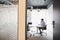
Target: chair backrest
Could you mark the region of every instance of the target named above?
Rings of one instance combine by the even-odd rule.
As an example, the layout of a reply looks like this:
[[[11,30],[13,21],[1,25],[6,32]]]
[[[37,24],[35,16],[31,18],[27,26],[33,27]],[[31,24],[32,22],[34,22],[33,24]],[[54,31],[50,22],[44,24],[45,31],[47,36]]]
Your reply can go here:
[[[42,29],[45,30],[47,29],[47,25]]]

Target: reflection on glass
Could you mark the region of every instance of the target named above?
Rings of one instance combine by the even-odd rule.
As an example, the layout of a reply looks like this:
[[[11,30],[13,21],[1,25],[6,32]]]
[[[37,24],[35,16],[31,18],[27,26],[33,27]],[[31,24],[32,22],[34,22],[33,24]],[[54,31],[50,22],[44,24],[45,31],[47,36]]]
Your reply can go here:
[[[18,0],[0,0],[0,40],[17,40],[17,22],[18,18],[17,20],[18,15],[17,17],[18,13]]]

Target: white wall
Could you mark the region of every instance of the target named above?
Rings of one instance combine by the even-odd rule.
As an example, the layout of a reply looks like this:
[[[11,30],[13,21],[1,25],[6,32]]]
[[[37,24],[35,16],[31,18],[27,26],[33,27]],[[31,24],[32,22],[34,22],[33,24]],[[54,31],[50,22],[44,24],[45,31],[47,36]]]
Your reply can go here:
[[[31,12],[28,8],[27,13],[27,23],[30,22],[31,22]]]

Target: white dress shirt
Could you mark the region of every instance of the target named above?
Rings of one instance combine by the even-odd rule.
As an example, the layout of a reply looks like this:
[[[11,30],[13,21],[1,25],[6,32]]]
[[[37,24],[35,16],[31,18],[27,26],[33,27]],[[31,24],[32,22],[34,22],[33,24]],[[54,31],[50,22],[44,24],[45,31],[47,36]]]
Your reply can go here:
[[[46,25],[44,21],[41,21],[41,27],[45,27],[45,25]]]

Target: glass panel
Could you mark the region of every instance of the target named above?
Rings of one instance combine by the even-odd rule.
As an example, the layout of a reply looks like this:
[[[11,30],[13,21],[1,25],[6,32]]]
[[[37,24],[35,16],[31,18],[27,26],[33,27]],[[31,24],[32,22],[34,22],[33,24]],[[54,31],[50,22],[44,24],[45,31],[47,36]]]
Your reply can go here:
[[[17,26],[18,28],[17,24],[18,18],[17,20],[18,16],[18,0],[0,0],[0,40],[17,40]]]

